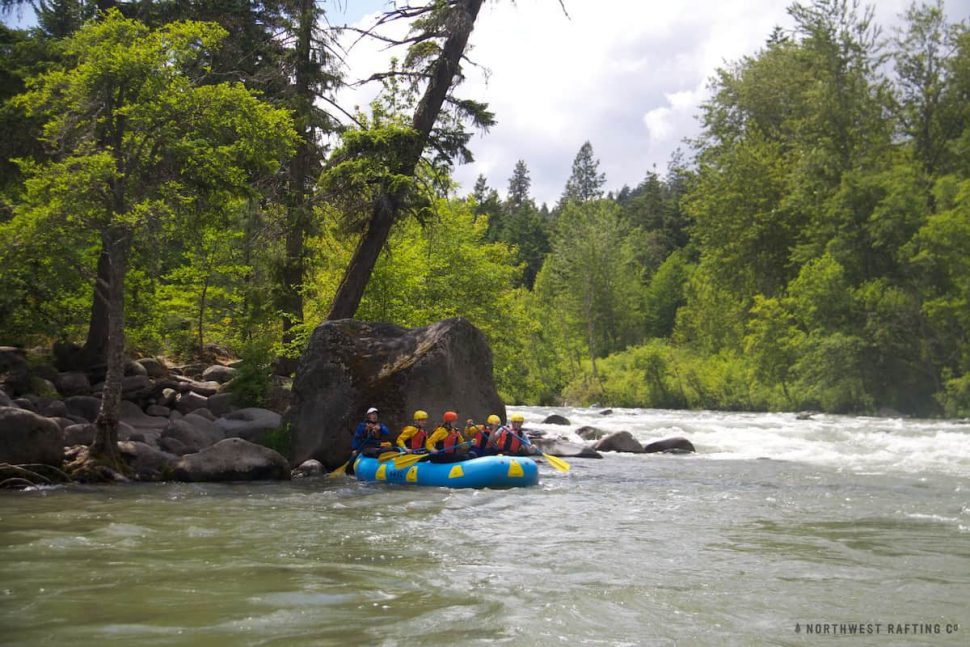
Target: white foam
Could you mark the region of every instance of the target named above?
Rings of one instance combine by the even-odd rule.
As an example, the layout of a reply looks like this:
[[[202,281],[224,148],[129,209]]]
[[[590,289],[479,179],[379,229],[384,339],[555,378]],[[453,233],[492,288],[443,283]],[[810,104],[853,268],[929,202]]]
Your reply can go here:
[[[769,413],[765,414],[637,409],[614,409],[611,415],[600,415],[600,409],[517,407],[513,410],[524,414],[527,428],[543,430],[549,436],[563,436],[575,442],[585,442],[574,433],[579,427],[592,426],[608,432],[627,430],[643,443],[675,436],[687,437],[695,446],[699,456],[709,460],[753,459],[763,457],[829,466],[861,473],[903,472],[916,474],[926,472],[970,477],[970,423],[965,421],[888,419],[883,418],[818,415],[806,420],[799,420],[792,413]],[[572,423],[568,426],[541,423],[552,412],[564,416]]]

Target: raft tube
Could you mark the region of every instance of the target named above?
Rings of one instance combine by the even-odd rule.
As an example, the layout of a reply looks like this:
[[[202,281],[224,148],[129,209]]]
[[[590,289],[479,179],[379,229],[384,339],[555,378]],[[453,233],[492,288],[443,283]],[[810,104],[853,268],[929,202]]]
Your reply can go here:
[[[359,457],[353,466],[358,481],[382,482],[455,488],[506,488],[531,486],[538,483],[538,467],[531,458],[499,455],[482,457],[454,463],[432,463],[426,460],[402,469],[395,468],[392,459],[381,463],[376,458]]]

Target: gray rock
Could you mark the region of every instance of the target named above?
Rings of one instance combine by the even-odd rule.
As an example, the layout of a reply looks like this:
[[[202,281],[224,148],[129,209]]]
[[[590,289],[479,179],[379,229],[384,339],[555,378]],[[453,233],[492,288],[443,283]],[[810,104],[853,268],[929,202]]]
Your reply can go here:
[[[153,384],[150,378],[146,375],[128,375],[123,378],[122,385],[122,390],[124,395],[147,393],[153,388]]]
[[[585,440],[589,441],[598,440],[608,435],[608,432],[591,426],[585,426],[575,431],[577,435]]]
[[[285,458],[276,451],[247,441],[240,438],[227,438],[214,445],[196,453],[184,455],[175,465],[175,476],[177,480],[194,482],[208,481],[290,480],[289,464]]]
[[[232,393],[224,392],[220,392],[209,397],[207,403],[208,410],[212,412],[216,418],[221,417],[236,409],[233,401],[234,397]]]
[[[644,446],[644,451],[648,453],[671,453],[675,454],[692,453],[696,451],[694,446],[688,439],[681,437],[674,437],[652,442]]]
[[[13,406],[13,400],[8,396],[6,392],[0,389],[0,407],[5,406],[10,407],[8,406]]]
[[[60,467],[64,457],[63,433],[60,427],[52,420],[23,409],[12,407],[0,407],[0,462],[15,464],[44,464]]]
[[[144,365],[136,361],[129,360],[125,363],[124,372],[124,376],[143,376],[148,377],[148,371]]]
[[[236,369],[221,365],[212,365],[204,370],[201,377],[203,381],[212,381],[223,384],[231,380],[236,374]]]
[[[145,412],[148,416],[157,417],[168,418],[171,412],[171,409],[165,406],[155,404],[147,406]]]
[[[322,474],[324,470],[321,462],[314,459],[310,459],[305,461],[291,471],[291,478],[299,478],[318,475]]]
[[[569,425],[571,424],[569,420],[563,416],[557,414],[553,414],[546,417],[543,421],[544,424]]]
[[[91,445],[94,439],[95,429],[94,425],[89,423],[71,425],[64,429],[63,446],[85,445]]]
[[[193,410],[190,415],[200,416],[210,421],[215,421],[217,417],[206,407]]]
[[[97,416],[100,407],[101,399],[91,396],[72,396],[64,399],[69,414],[82,417],[89,422],[93,422]]]
[[[179,394],[178,390],[171,388],[163,388],[161,392],[162,398],[158,403],[171,408],[174,404],[176,399]]]
[[[174,402],[174,408],[181,413],[186,414],[194,410],[206,407],[208,398],[192,391],[186,391],[177,395]]]
[[[54,382],[55,386],[59,393],[66,397],[78,395],[89,395],[92,391],[91,384],[86,373],[79,371],[58,373],[57,377]]]
[[[178,390],[183,393],[190,392],[198,394],[207,397],[219,392],[220,384],[214,381],[197,381],[193,379],[181,376],[176,376],[176,380],[178,384]]]
[[[612,415],[614,410],[610,409],[605,409],[601,411],[600,410],[599,415],[604,416]]]
[[[60,400],[52,400],[43,407],[41,411],[42,415],[51,418],[66,416],[68,413],[66,404]]]
[[[174,473],[175,464],[180,460],[178,455],[159,450],[145,443],[132,440],[117,443],[123,458],[135,474],[135,479],[143,481],[156,481],[171,478]]]
[[[54,417],[48,416],[54,422],[63,430],[76,423],[74,421],[68,418],[55,416]]]
[[[224,433],[211,422],[203,418],[191,415],[179,420],[170,420],[162,432],[159,441],[159,446],[162,447],[162,439],[169,438],[174,438],[180,442],[188,452],[197,452],[218,442],[225,437]]]
[[[251,442],[260,443],[264,441],[267,434],[276,430],[281,426],[282,418],[279,413],[260,408],[246,408],[232,412],[221,418],[217,419],[215,423],[224,433],[226,437],[241,437]]]
[[[172,437],[161,437],[158,444],[161,450],[179,456],[193,452],[186,445],[176,438]]]
[[[558,439],[544,438],[540,438],[532,441],[537,447],[545,453],[561,457],[588,458],[602,458],[602,455],[587,445],[582,445]]]
[[[17,407],[34,413],[38,413],[37,409],[37,405],[35,400],[27,397],[19,397],[13,400],[13,405]]]
[[[596,442],[592,447],[598,451],[608,451],[630,453],[643,453],[644,449],[629,431],[620,431],[608,435]]]
[[[435,416],[448,409],[456,410],[463,419],[483,420],[492,412],[505,419],[505,407],[495,388],[492,373],[492,355],[484,334],[465,319],[456,317],[421,328],[405,329],[391,324],[369,323],[349,319],[324,322],[315,329],[297,367],[292,392],[292,403],[284,419],[292,431],[292,461],[297,464],[309,458],[319,459],[330,470],[343,464],[349,452],[353,429],[371,405],[379,408],[383,423],[396,431],[409,421],[414,410],[423,409]]]
[[[136,360],[145,370],[148,376],[154,379],[167,377],[169,375],[169,371],[162,362],[155,358],[148,357]]]

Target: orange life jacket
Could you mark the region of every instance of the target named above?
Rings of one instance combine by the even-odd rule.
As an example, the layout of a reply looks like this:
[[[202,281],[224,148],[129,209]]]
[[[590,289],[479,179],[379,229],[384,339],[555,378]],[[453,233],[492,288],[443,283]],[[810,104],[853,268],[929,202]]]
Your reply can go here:
[[[418,428],[418,431],[405,441],[409,449],[414,450],[420,450],[425,449],[425,445],[427,434],[425,430]]]
[[[496,444],[498,451],[513,454],[517,454],[519,450],[522,446],[522,442],[518,435],[511,429],[507,427],[503,427],[499,432]]]

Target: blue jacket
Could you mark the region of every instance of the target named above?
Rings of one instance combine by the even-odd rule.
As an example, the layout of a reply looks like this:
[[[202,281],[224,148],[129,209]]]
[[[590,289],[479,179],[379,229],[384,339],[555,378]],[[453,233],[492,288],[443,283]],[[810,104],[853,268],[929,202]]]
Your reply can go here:
[[[359,451],[365,448],[372,447],[379,447],[381,443],[390,441],[390,431],[383,423],[379,423],[379,435],[367,434],[367,422],[360,422],[355,430],[352,442],[352,450]]]

